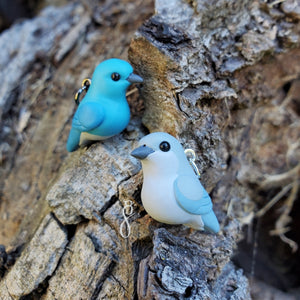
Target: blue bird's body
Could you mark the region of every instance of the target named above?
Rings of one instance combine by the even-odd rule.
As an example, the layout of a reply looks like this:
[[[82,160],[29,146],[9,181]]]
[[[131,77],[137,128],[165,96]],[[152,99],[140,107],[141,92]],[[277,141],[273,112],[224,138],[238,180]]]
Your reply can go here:
[[[126,128],[130,119],[130,111],[126,96],[126,91],[131,83],[143,81],[141,77],[133,73],[133,68],[128,62],[115,58],[104,61],[97,66],[93,75],[91,84],[85,96],[78,107],[73,118],[72,125],[67,143],[67,150],[70,152],[74,151],[81,145],[86,145],[89,141],[106,139],[119,133]]]
[[[183,148],[179,142],[169,134],[161,132],[157,132],[148,135],[141,139],[139,143],[140,147],[134,150],[131,155],[141,160],[143,169],[144,179],[141,196],[145,209],[152,217],[158,221],[169,224],[183,224],[198,230],[206,229],[217,234],[219,230],[219,223],[212,209],[212,202],[210,197],[198,179],[188,161]]]

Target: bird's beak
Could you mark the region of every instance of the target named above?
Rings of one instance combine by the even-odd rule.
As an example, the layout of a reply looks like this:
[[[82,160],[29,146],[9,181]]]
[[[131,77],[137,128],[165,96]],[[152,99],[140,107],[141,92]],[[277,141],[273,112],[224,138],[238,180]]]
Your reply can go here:
[[[136,74],[132,73],[131,73],[126,80],[130,82],[131,83],[141,83],[143,82],[143,78]]]
[[[144,145],[142,146],[141,146],[135,149],[131,152],[131,155],[136,158],[141,160],[146,158],[146,157],[152,153],[156,152],[151,148],[145,145]]]

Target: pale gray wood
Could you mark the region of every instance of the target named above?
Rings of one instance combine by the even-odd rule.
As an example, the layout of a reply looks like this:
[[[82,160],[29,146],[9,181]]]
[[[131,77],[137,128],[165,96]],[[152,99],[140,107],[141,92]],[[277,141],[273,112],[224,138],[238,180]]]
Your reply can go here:
[[[97,1],[87,0],[83,2],[45,10],[42,15],[27,22],[15,25],[0,37],[0,44],[6,45],[7,35],[16,33],[19,27],[30,36],[23,44],[33,49],[28,58],[22,60],[23,50],[11,44],[13,54],[19,55],[20,70],[5,73],[6,78],[13,78],[3,89],[1,115],[5,116],[15,102],[15,112],[3,121],[1,149],[3,168],[0,178],[6,178],[2,185],[0,243],[6,244],[8,256],[1,247],[1,264],[0,299],[19,299],[24,296],[30,299],[250,299],[249,283],[242,270],[233,265],[231,260],[237,243],[242,237],[241,227],[253,220],[256,205],[267,201],[259,191],[263,190],[265,196],[289,181],[298,179],[299,149],[297,142],[300,125],[297,109],[293,104],[299,86],[300,66],[298,7],[292,12],[290,0],[274,6],[264,1],[212,1],[156,0],[155,14],[149,18],[153,11],[151,2],[103,1],[100,5]],[[195,150],[203,184],[211,194],[215,211],[221,225],[221,232],[217,235],[189,230],[183,226],[168,226],[155,221],[144,211],[140,197],[142,178],[141,166],[130,154],[140,138],[148,131],[168,131],[178,138],[184,146]],[[133,115],[130,125],[121,135],[70,154],[66,153],[65,146],[71,119],[75,108],[72,98],[83,78],[91,76],[94,68],[101,60],[110,57],[126,58],[129,46],[129,60],[145,81],[137,93],[129,99]],[[127,240],[120,235],[120,227],[123,221],[122,210],[126,200],[133,201],[134,213],[129,219],[131,234]],[[56,25],[44,31],[51,37],[36,38],[37,32],[26,27],[39,28],[48,25],[50,17],[56,20]],[[43,42],[45,38],[47,46],[43,53],[35,52],[34,43]],[[21,93],[13,94],[5,92],[17,88]],[[15,61],[8,54],[4,60]],[[143,113],[141,97],[146,108]]]

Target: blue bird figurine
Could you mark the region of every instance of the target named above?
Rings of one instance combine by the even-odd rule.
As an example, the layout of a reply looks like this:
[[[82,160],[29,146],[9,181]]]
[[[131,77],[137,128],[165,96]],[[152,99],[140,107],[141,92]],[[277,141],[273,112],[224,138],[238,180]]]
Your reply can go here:
[[[167,133],[161,132],[154,132],[142,138],[139,143],[139,147],[132,151],[131,155],[140,160],[142,164],[144,178],[141,195],[143,205],[148,214],[159,222],[170,224],[183,224],[189,227],[199,230],[206,229],[214,233],[219,233],[219,223],[212,209],[212,202],[210,197],[198,179],[187,158],[183,148],[177,139]]]
[[[144,80],[139,76],[133,73],[133,67],[127,62],[120,59],[113,58],[104,61],[97,66],[94,72],[90,86],[85,96],[79,104],[72,121],[72,126],[69,135],[66,148],[70,152],[75,151],[79,146],[83,146],[92,141],[107,139],[119,133],[126,128],[130,119],[130,110],[126,98],[126,91],[131,83],[140,83]]]

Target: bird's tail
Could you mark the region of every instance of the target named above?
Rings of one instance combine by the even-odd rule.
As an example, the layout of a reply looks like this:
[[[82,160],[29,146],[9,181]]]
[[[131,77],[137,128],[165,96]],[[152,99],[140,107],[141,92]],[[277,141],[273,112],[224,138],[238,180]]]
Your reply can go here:
[[[71,129],[68,139],[66,147],[69,152],[72,152],[76,150],[79,146],[81,132],[79,130],[72,128]]]
[[[211,232],[216,233],[218,233],[220,229],[219,223],[213,211],[210,211],[209,213],[202,215],[201,216],[202,220],[204,224],[205,229],[206,229]]]

